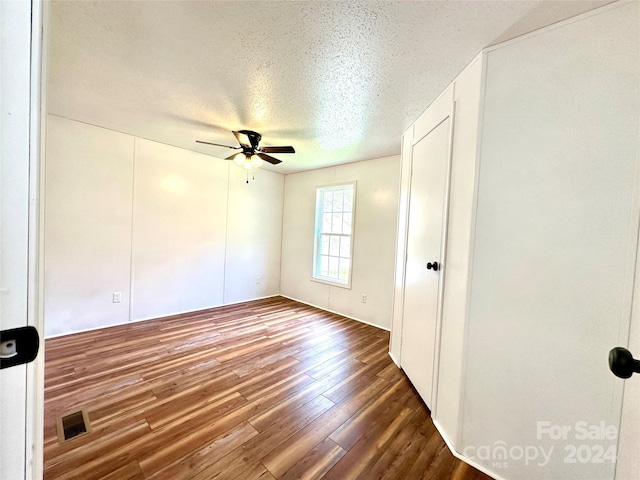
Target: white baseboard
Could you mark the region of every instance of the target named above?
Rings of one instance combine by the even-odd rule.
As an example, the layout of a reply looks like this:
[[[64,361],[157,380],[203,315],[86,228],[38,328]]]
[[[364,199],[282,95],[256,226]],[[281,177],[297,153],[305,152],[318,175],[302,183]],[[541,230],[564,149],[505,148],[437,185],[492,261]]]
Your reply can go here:
[[[180,315],[201,312],[207,310],[229,306],[261,300],[276,297],[281,295],[278,294],[264,296],[232,302],[219,304],[214,306],[206,307],[195,310],[179,311],[181,312],[170,313],[160,316],[155,316],[136,319],[131,319],[129,323],[151,320]]]
[[[481,465],[477,463],[473,460],[458,452],[442,428],[438,421],[432,418],[434,424],[440,435],[451,452],[455,457],[471,466],[485,474],[496,480],[507,480],[501,476]]]
[[[330,310],[326,308],[285,295],[278,294],[271,295],[217,305],[199,309],[168,313],[164,315],[136,319],[132,319],[128,321],[90,328],[76,330],[69,332],[51,335],[45,338],[52,338],[98,330],[130,324],[144,321],[155,320],[159,318],[168,317],[198,312],[215,308],[228,306],[281,296],[282,297],[320,309],[327,312],[337,314],[345,317],[386,331],[390,331],[390,329],[343,313],[338,311]],[[390,354],[394,362],[399,365],[396,359]]]
[[[53,338],[87,332],[125,325],[132,323],[135,323],[180,315],[200,312],[212,309],[260,300],[281,296],[278,294],[274,294],[245,300],[206,307],[195,310],[191,310],[169,313],[164,315],[135,319],[131,319],[127,321],[101,326],[76,330],[69,332],[45,336],[45,339]],[[46,325],[46,319],[45,321],[45,327]]]
[[[327,312],[337,314],[350,319],[381,329],[381,330],[390,331],[390,328],[383,327],[367,321],[354,317],[350,316],[338,311],[333,310],[317,305],[286,295],[280,294],[279,296],[301,303],[320,309]]]
[[[391,351],[387,352],[394,363],[397,367],[401,368],[400,362],[399,361]]]

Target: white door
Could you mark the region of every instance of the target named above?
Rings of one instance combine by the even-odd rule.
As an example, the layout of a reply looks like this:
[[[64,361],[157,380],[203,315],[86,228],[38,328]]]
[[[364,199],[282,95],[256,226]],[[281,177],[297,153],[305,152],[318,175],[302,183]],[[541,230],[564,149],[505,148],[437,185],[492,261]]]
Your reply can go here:
[[[447,173],[449,160],[450,119],[449,116],[414,144],[412,152],[412,166],[409,211],[404,309],[402,333],[401,366],[428,407],[432,408],[433,381],[436,345],[440,270],[442,261],[441,252]]]
[[[40,39],[40,5],[34,1],[33,10],[31,2],[0,2],[0,330],[14,329],[34,322],[33,286],[35,282],[30,270],[35,272],[34,259],[35,245],[29,241],[30,223],[35,226],[35,196],[30,203],[30,186],[36,165],[29,158],[37,158],[38,149],[33,142],[38,140],[38,113],[33,117],[30,112],[39,110],[39,73],[40,44],[32,51],[32,20],[34,27],[34,37]],[[36,407],[39,394],[34,391],[35,379],[41,363],[17,365],[0,370],[0,480],[18,480],[37,476],[41,461],[39,457],[41,439],[36,433]],[[5,340],[0,355],[10,359],[13,343]],[[39,67],[32,72],[32,60]]]

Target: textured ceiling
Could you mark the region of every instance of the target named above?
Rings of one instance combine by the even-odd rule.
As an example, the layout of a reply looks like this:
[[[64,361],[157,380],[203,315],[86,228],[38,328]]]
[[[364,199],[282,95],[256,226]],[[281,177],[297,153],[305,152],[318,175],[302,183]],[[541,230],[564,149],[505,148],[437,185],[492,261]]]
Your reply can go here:
[[[227,149],[196,144],[195,139],[234,145],[235,139],[229,130],[247,128],[263,133],[262,145],[295,145],[296,155],[275,155],[285,162],[269,169],[285,173],[398,154],[401,134],[482,48],[609,3],[605,1],[252,1],[70,1],[54,1],[51,8],[48,98],[49,113],[223,158],[231,152]]]

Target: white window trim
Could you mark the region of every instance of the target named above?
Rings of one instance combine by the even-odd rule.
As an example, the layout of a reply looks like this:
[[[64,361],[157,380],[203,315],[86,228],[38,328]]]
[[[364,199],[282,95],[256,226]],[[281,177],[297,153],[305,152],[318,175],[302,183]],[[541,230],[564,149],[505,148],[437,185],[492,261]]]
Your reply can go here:
[[[345,180],[347,181],[336,182],[328,184],[318,185],[315,188],[316,196],[314,208],[315,208],[314,233],[314,246],[312,262],[312,273],[311,280],[316,282],[347,289],[351,289],[354,261],[354,255],[353,257],[356,217],[357,189],[357,180]],[[343,282],[320,276],[315,276],[317,264],[318,252],[321,248],[319,230],[322,224],[322,219],[321,217],[322,211],[318,206],[318,197],[321,189],[328,189],[332,187],[342,187],[352,185],[353,191],[352,216],[352,225],[350,237],[350,264],[347,282]]]

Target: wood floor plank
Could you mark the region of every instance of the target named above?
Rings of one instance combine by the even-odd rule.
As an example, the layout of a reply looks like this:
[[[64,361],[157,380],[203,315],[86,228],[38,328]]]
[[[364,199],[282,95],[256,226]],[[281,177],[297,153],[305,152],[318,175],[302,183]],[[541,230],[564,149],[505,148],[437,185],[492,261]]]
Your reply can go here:
[[[327,437],[283,475],[280,477],[280,480],[310,480],[322,478],[327,471],[333,467],[337,461],[345,455],[346,451]]]
[[[45,343],[45,383],[44,480],[74,479],[141,480],[263,480],[376,478],[387,479],[487,480],[486,476],[453,457],[436,430],[426,408],[405,376],[388,357],[389,332],[281,297],[275,297],[48,339]],[[55,424],[60,415],[86,409],[92,427],[88,433],[60,444]]]
[[[110,473],[132,462],[136,458],[114,459],[114,453],[123,445],[132,443],[150,433],[150,429],[145,421],[139,421],[129,427],[105,436],[98,441],[87,443],[70,450],[48,459],[46,450],[44,468],[47,476],[54,478],[81,478],[85,479],[94,478],[100,478],[105,474]],[[97,464],[104,470],[98,471]]]
[[[289,439],[278,448],[262,459],[263,463],[274,476],[279,477],[283,474],[310,451],[354,413],[366,404],[379,392],[384,388],[383,381],[378,380],[368,386],[356,395],[336,405],[298,432]]]
[[[423,479],[428,480],[436,479],[435,474],[436,474],[434,466],[435,460],[439,452],[446,447],[441,444],[438,434],[434,431],[418,456],[414,464],[409,471],[407,478]]]
[[[397,435],[389,441],[378,457],[374,458],[367,469],[366,476],[367,480],[379,480],[387,476],[390,472],[394,474],[399,471],[405,463],[412,463],[416,461],[412,451],[412,441],[416,441],[414,435],[416,433],[417,427],[414,422],[410,422],[407,426],[399,430]]]
[[[386,445],[390,439],[394,438],[403,427],[408,424],[414,412],[408,408],[404,407],[395,418],[386,424],[386,428],[378,430],[372,430],[360,438],[356,443],[324,477],[328,479],[342,480],[362,478],[366,478],[366,474],[369,470],[369,465],[374,463],[377,458],[385,451]]]
[[[279,446],[284,441],[334,405],[334,404],[322,396],[318,396],[302,407],[292,412],[287,419],[276,423],[264,431],[204,470],[193,476],[191,480],[207,480],[223,478],[235,478],[248,470],[263,457]]]
[[[134,461],[125,465],[102,477],[102,480],[143,480],[145,479],[144,475],[137,462]]]
[[[385,422],[397,417],[403,409],[407,408],[402,401],[395,401],[402,398],[402,392],[408,389],[402,382],[398,381],[370,403],[364,408],[359,410],[331,433],[330,438],[343,448],[348,450],[367,433],[381,430],[385,426]]]
[[[307,384],[297,392],[266,410],[252,417],[249,421],[258,431],[263,431],[278,421],[287,417],[294,410],[306,404],[310,398],[314,398],[314,396],[319,395],[328,387],[328,383],[315,381]]]
[[[233,480],[277,480],[270,473],[262,463],[257,462],[254,467],[234,478]]]
[[[187,479],[207,468],[232,451],[246,443],[250,439],[259,434],[252,426],[247,423],[243,423],[220,436],[210,443],[195,451],[179,461],[172,464],[150,476],[146,478],[155,480],[168,479]]]

